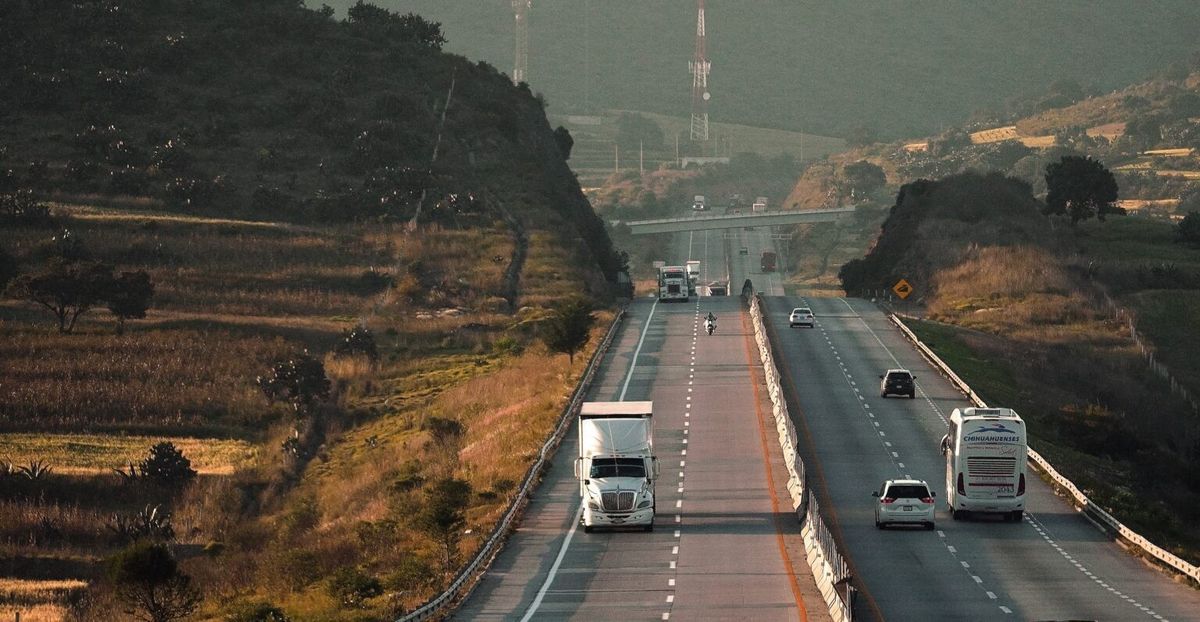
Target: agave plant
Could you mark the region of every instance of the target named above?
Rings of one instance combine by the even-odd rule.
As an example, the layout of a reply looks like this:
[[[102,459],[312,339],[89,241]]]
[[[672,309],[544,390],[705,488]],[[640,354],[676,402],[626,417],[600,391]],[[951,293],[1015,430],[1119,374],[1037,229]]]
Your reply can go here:
[[[139,470],[138,466],[130,462],[128,472],[120,468],[114,468],[113,472],[118,475],[122,483],[127,485],[132,484],[139,480],[144,474],[143,472]]]
[[[18,472],[31,480],[36,481],[47,475],[51,472],[53,467],[46,463],[40,460],[33,460],[29,465],[18,467]]]
[[[132,515],[116,513],[110,519],[107,528],[118,542],[131,542],[145,538],[157,540],[174,540],[174,532],[171,520],[170,513],[158,505],[152,506],[147,505],[144,509]]]

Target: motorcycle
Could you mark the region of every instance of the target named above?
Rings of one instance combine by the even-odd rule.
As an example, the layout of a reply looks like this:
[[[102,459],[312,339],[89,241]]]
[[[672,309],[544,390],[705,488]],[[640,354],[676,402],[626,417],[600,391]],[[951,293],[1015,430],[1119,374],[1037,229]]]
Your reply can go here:
[[[705,321],[705,327],[707,334],[711,336],[714,333],[716,324],[714,320],[709,319]]]

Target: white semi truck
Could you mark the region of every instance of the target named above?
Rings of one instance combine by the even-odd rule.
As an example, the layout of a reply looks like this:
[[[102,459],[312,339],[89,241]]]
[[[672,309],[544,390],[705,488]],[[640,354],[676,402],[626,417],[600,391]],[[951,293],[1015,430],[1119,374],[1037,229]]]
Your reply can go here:
[[[654,484],[658,474],[658,464],[654,454],[652,430],[652,401],[629,401],[625,402],[584,402],[579,412],[579,456],[575,463],[575,472],[579,480],[583,506],[582,519],[585,532],[592,532],[595,527],[640,527],[647,531],[653,531],[655,512]]]
[[[701,260],[688,260],[685,264],[688,279],[689,291],[690,295],[697,295],[697,284],[701,274],[700,268],[701,264]]]

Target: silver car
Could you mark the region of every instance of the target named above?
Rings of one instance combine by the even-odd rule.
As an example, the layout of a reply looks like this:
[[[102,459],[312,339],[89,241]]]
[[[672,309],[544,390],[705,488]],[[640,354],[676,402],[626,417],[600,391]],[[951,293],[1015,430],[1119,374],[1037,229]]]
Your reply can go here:
[[[935,507],[934,498],[936,493],[931,490],[924,480],[897,479],[884,481],[879,490],[871,493],[876,498],[875,511],[875,524],[877,528],[882,529],[891,524],[919,524],[931,531],[935,526]]]
[[[791,313],[789,319],[789,327],[806,326],[810,328],[814,327],[815,318],[810,308],[795,308]]]

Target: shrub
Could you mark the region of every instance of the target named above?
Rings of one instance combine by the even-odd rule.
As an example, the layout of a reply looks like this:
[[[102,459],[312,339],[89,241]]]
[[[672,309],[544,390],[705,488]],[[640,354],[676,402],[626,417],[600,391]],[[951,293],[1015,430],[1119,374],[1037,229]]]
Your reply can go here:
[[[0,194],[0,222],[18,223],[23,225],[38,226],[44,226],[54,223],[49,207],[37,200],[31,191],[27,189],[9,193]]]
[[[343,332],[342,339],[334,348],[335,355],[342,356],[365,355],[372,361],[378,360],[378,351],[374,337],[370,330],[362,325],[353,329]]]
[[[179,488],[196,478],[197,473],[191,466],[190,460],[171,442],[160,442],[152,447],[148,458],[140,462],[140,471],[143,476],[161,485],[172,488]]]
[[[291,622],[288,617],[282,609],[268,602],[256,601],[254,602],[245,602],[234,605],[225,617],[226,622]]]
[[[166,622],[187,617],[196,610],[201,601],[201,595],[191,584],[190,577],[179,570],[178,564],[165,545],[146,542],[133,544],[110,559],[108,563],[108,578],[115,585],[119,599],[144,614],[146,619],[155,622]]]
[[[326,375],[323,363],[310,355],[307,350],[298,356],[276,363],[268,376],[259,376],[256,381],[270,404],[276,401],[285,401],[292,405],[294,411],[299,414],[306,414],[315,403],[328,397],[330,392],[330,382]]]
[[[345,608],[363,608],[367,599],[382,595],[383,591],[381,582],[376,578],[369,575],[357,568],[341,568],[335,573],[328,586],[328,592],[333,597]]]

